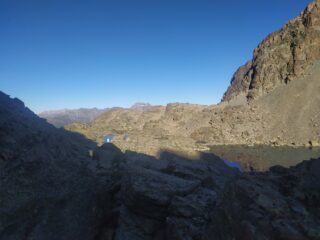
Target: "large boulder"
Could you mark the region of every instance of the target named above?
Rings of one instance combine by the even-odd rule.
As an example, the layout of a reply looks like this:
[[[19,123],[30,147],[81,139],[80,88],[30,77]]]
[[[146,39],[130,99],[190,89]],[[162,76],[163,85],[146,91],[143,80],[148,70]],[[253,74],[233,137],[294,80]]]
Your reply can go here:
[[[206,239],[211,239],[210,236],[215,236],[215,239],[277,239],[281,240],[302,239],[320,239],[320,180],[320,159],[307,161],[289,169],[278,166],[272,168],[269,172],[262,173],[246,174],[234,182],[224,191],[214,212],[211,217],[212,221]]]

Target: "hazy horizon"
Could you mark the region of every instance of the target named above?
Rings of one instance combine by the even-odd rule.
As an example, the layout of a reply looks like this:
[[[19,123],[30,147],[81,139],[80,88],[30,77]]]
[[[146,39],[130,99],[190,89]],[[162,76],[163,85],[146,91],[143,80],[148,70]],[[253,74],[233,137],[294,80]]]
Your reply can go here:
[[[290,0],[278,1],[236,1],[220,2],[187,0],[182,2],[177,0],[173,1],[90,1],[5,1],[0,2],[0,48],[1,52],[0,63],[0,90],[24,101],[29,108],[37,113],[50,110],[84,108],[129,107],[137,102],[145,102],[155,105],[165,105],[171,102],[185,102],[210,105],[219,102],[237,68],[251,58],[253,50],[269,33],[279,29],[286,22],[297,15],[310,1],[303,0],[293,4]]]

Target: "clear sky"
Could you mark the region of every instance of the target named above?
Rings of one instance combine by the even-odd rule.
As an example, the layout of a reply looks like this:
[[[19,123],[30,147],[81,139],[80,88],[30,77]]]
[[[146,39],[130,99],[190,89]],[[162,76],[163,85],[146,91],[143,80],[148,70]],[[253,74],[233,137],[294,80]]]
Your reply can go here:
[[[27,106],[36,112],[63,108],[129,106],[138,101],[148,102],[152,104],[165,104],[169,102],[185,102],[207,104],[213,104],[219,102],[230,81],[234,71],[252,57],[253,50],[267,34],[278,29],[290,19],[298,15],[310,1],[306,0],[232,0],[225,1],[191,0],[26,0],[0,0],[0,90],[23,100]]]

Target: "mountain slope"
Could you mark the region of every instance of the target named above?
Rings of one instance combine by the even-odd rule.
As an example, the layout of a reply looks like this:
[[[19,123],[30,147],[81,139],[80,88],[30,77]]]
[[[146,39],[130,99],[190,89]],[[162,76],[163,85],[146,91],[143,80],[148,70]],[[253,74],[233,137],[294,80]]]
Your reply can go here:
[[[49,125],[45,120],[41,119],[24,106],[19,99],[11,99],[0,91],[0,225],[0,239],[90,239],[95,235],[96,229],[97,212],[91,210],[91,206],[97,206],[96,186],[99,186],[94,174],[88,167],[91,163],[88,154],[88,150],[96,145],[77,134],[72,134]]]
[[[297,143],[305,138],[304,142],[309,142],[315,146],[320,143],[320,98],[319,94],[320,88],[320,61],[311,66],[310,67],[303,77],[298,78],[285,86],[281,86],[268,95],[258,100],[256,104],[263,110],[264,113],[263,118],[271,124],[267,125],[266,131],[275,136],[278,134],[277,138],[290,144],[290,140]]]
[[[239,96],[243,98],[252,99],[265,95],[272,91],[279,86],[286,84],[304,75],[310,66],[320,59],[320,0],[315,0],[297,17],[287,23],[283,28],[276,32],[272,33],[254,50],[253,59],[243,66],[239,68],[233,77],[230,86],[224,95],[222,102],[236,100]]]

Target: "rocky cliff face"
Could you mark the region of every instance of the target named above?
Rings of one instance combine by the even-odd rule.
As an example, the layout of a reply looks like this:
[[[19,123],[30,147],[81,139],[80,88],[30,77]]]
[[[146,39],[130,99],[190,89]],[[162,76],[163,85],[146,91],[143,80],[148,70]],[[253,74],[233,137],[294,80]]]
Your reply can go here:
[[[249,61],[243,66],[239,68],[233,77],[230,86],[224,95],[222,101],[225,102],[235,100],[238,95],[250,99],[255,99],[272,91],[279,85],[287,84],[299,77],[303,76],[308,68],[320,59],[320,0],[315,0],[296,18],[288,22],[283,28],[276,32],[272,33],[254,50],[253,59]]]

